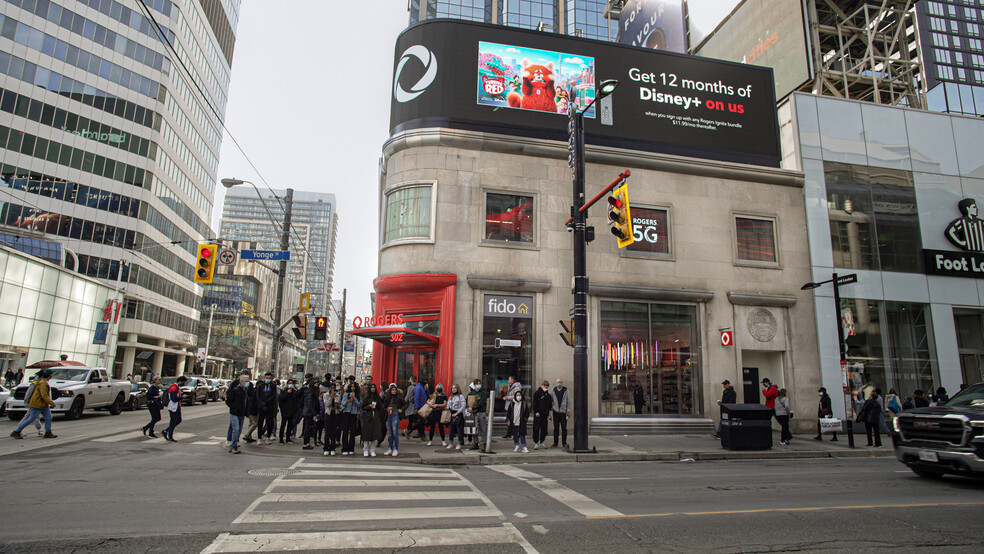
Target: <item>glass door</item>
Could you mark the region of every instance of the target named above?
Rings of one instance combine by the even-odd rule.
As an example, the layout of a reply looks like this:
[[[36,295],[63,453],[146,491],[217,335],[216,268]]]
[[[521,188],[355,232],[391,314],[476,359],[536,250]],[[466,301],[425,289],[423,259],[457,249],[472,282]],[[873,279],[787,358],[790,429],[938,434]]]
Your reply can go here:
[[[435,383],[436,350],[402,350],[397,352],[396,369],[396,383],[398,388],[405,391],[411,375],[416,377],[427,386],[429,392],[433,392]]]

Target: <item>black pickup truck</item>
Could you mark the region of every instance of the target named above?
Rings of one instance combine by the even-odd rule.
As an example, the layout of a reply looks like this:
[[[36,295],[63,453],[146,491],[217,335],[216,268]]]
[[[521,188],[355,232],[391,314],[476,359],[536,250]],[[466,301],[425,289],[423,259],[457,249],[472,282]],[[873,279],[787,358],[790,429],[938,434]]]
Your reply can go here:
[[[965,388],[943,405],[904,411],[894,419],[892,436],[896,457],[919,476],[933,478],[948,474],[955,474],[984,477],[984,383],[979,383]]]

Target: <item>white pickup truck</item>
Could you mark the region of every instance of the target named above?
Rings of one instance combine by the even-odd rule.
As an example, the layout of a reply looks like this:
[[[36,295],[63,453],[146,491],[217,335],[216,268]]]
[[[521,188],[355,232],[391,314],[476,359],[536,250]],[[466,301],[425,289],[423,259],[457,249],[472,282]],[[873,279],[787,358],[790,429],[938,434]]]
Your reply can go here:
[[[39,366],[45,367],[54,373],[49,382],[56,407],[51,409],[53,414],[64,414],[67,420],[79,419],[85,409],[106,409],[113,415],[119,415],[129,398],[132,384],[128,381],[111,379],[105,368],[93,368],[70,362],[55,363],[42,366],[45,362],[29,366],[28,371]],[[12,392],[6,403],[8,417],[13,420],[19,420],[27,410],[25,397],[31,382],[27,381],[17,386]]]

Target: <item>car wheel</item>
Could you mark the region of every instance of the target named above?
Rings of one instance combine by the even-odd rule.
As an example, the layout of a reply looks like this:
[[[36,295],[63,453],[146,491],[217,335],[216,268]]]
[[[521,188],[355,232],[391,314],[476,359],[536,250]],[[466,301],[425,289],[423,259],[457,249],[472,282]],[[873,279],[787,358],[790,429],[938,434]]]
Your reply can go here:
[[[919,476],[924,478],[933,479],[938,479],[943,476],[943,472],[932,471],[923,469],[911,468],[914,473]]]
[[[136,409],[137,403],[135,398],[131,397],[131,399],[127,402],[126,406],[126,410],[131,411],[135,411]]]
[[[205,405],[207,404],[209,399],[207,393],[203,398],[201,403],[203,404],[201,405]]]
[[[124,405],[124,397],[122,393],[119,393],[112,405],[107,409],[111,415],[118,415],[122,412]]]
[[[82,415],[84,408],[84,399],[80,397],[74,401],[69,409],[65,415],[66,420],[75,420],[79,419]]]
[[[7,415],[9,419],[14,421],[18,421],[23,417],[23,413],[9,411],[8,410]]]

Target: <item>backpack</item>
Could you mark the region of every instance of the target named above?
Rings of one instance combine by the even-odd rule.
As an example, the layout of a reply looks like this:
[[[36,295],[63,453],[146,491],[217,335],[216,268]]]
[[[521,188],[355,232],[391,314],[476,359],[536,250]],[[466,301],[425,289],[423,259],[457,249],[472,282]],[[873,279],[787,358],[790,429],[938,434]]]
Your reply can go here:
[[[889,410],[894,413],[899,413],[903,410],[900,405],[897,396],[892,398],[888,405]]]

